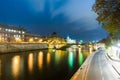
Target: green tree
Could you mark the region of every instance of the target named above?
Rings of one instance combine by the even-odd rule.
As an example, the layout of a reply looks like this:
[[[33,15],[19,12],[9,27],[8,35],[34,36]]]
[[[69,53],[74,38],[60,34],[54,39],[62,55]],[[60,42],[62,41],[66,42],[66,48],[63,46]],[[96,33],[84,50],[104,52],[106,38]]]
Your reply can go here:
[[[98,15],[97,20],[101,25],[102,23],[102,26],[105,30],[106,28],[106,30],[111,36],[115,36],[117,32],[118,33],[120,30],[120,0],[96,0],[95,5],[94,3],[93,9]]]

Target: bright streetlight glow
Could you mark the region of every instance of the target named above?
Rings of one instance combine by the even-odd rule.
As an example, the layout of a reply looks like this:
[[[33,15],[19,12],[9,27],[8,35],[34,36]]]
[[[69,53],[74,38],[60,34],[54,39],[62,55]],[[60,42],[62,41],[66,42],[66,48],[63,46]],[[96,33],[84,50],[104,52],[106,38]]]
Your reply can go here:
[[[30,37],[29,42],[33,42],[33,38],[31,38]]]
[[[120,47],[120,43],[116,44]]]

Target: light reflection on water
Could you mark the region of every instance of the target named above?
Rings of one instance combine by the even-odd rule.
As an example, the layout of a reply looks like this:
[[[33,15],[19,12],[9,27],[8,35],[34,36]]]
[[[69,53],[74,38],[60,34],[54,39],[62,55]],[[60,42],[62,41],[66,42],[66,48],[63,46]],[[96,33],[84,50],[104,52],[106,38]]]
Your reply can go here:
[[[81,48],[69,48],[65,50],[46,50],[36,51],[26,52],[22,52],[19,54],[16,53],[12,54],[5,54],[0,56],[0,73],[0,80],[6,80],[5,77],[9,78],[9,80],[66,80],[70,78],[73,74],[83,63],[85,59],[89,54],[89,51],[84,50],[86,51],[81,50]],[[1,64],[1,63],[5,63],[3,64]],[[10,66],[5,66],[8,65]],[[10,75],[11,74],[13,75]]]
[[[68,48],[68,64],[70,69],[73,68],[74,58],[73,48]]]
[[[79,52],[79,65],[81,66],[83,64],[84,58],[83,53],[81,52]]]
[[[51,64],[50,63],[51,58],[51,54],[49,53],[47,53],[47,65]]]
[[[20,56],[14,56],[12,59],[12,71],[14,78],[17,78],[20,73],[19,74],[20,70]]]
[[[43,65],[43,52],[41,50],[38,54],[38,63],[39,69],[42,69]]]
[[[30,73],[32,73],[33,69],[33,62],[34,64],[33,59],[33,53],[30,53],[28,56],[28,68]]]
[[[2,63],[0,59],[0,78],[2,74],[2,66],[1,68]]]
[[[50,54],[54,56],[54,61],[56,66],[59,66],[63,61],[64,63],[64,58],[67,53],[67,51],[57,50],[52,54]]]
[[[73,52],[69,52],[68,60],[69,66],[69,68],[72,68],[73,66],[74,61]]]

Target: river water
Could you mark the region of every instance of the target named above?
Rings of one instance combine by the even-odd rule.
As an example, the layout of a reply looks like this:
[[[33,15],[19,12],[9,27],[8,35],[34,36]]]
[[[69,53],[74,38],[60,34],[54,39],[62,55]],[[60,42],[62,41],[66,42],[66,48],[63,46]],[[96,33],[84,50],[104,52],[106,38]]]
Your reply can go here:
[[[69,80],[76,71],[82,64],[88,55],[90,54],[88,50],[82,50],[79,48],[71,48],[71,47],[64,50],[53,50],[55,49],[43,50],[31,51],[15,53],[1,54],[0,57],[0,80]]]

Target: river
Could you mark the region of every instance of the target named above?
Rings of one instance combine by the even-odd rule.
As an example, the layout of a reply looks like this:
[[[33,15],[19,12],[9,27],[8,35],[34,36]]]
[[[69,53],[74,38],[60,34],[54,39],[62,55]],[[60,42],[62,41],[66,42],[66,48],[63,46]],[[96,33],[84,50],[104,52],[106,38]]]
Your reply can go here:
[[[0,57],[0,80],[69,80],[76,71],[83,63],[86,58],[90,53],[88,50],[82,50],[79,48],[73,48],[71,47],[64,50],[54,50],[56,49],[42,50],[31,51],[23,52],[13,53],[1,54]]]

